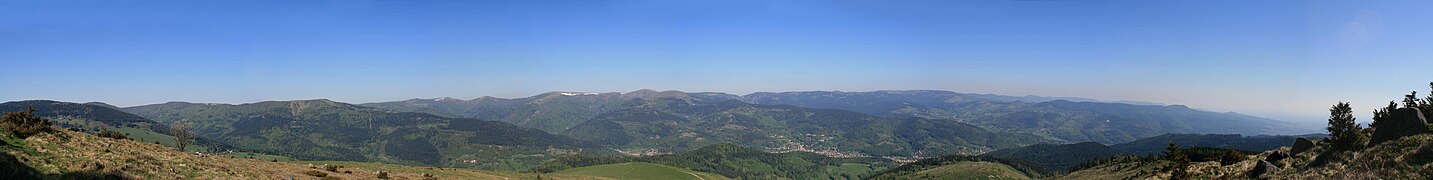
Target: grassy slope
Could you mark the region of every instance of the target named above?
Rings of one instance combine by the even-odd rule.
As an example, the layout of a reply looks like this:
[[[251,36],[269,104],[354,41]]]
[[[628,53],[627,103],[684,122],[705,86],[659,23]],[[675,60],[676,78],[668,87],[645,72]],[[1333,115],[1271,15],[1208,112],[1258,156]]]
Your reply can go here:
[[[416,167],[386,164],[353,162],[271,162],[263,160],[208,155],[204,156],[176,151],[170,148],[149,142],[109,139],[72,131],[58,131],[54,133],[36,135],[23,140],[4,135],[0,150],[7,156],[14,156],[21,163],[48,179],[60,178],[74,174],[93,174],[143,179],[279,179],[287,177],[302,179],[314,178],[303,173],[307,171],[321,171],[329,176],[344,179],[375,179],[377,171],[386,171],[394,179],[422,179],[422,173],[431,174],[441,179],[536,179],[536,174],[479,171],[467,169]],[[543,175],[544,178],[567,179],[595,179],[591,177],[565,175]],[[336,172],[327,172],[318,167],[323,164],[332,164],[345,166]]]
[[[967,161],[965,162],[958,162],[918,171],[913,174],[907,174],[892,176],[877,177],[872,179],[1032,179],[1010,166],[1004,164],[989,162]]]
[[[727,178],[713,174],[688,170],[680,168],[657,164],[637,162],[624,163],[600,165],[581,167],[556,172],[556,174],[589,176],[602,177],[618,179],[641,180],[712,180],[729,179]]]
[[[696,150],[682,152],[677,154],[642,157],[590,157],[572,156],[559,158],[532,169],[537,172],[556,172],[574,168],[606,164],[633,162],[642,162],[666,165],[703,172],[707,172],[737,179],[856,179],[896,165],[888,160],[876,158],[833,158],[806,152],[771,153],[731,144],[721,144],[704,147]]]
[[[1129,162],[1109,163],[1089,168],[1078,170],[1058,177],[1053,179],[1146,179],[1158,177],[1168,177],[1167,173],[1162,174],[1161,169],[1172,163],[1168,161],[1154,161],[1152,162]]]
[[[859,175],[866,175],[874,172],[878,172],[876,168],[869,164],[857,163],[843,163],[837,166],[826,166],[826,176],[830,178],[827,179],[859,179]]]

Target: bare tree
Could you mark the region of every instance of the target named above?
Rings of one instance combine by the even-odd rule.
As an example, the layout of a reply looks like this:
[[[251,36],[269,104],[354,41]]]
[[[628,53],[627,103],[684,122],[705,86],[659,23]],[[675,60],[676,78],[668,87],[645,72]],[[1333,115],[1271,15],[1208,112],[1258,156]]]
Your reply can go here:
[[[192,126],[190,124],[183,122],[177,123],[170,126],[171,133],[175,138],[175,145],[180,151],[184,151],[187,144],[189,140],[193,138],[194,134],[192,130]]]

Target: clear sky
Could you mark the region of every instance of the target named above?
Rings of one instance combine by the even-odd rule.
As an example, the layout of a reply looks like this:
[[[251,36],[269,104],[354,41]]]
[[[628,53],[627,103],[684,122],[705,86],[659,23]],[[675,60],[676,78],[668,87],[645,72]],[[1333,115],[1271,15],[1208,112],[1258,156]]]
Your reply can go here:
[[[474,98],[483,96],[521,97],[549,91],[622,92],[643,89],[725,92],[739,94],[760,91],[930,89],[1014,95],[1070,96],[1180,104],[1215,111],[1230,111],[1305,122],[1323,122],[1330,104],[1351,100],[1363,122],[1373,108],[1415,89],[1426,94],[1433,75],[1433,2],[1423,1],[1338,2],[1318,5],[1307,1],[799,1],[488,1],[412,0],[360,1],[54,1],[0,0],[0,100],[47,99],[78,102],[99,101],[128,106],[175,101],[232,103],[323,98],[356,103],[439,97]]]

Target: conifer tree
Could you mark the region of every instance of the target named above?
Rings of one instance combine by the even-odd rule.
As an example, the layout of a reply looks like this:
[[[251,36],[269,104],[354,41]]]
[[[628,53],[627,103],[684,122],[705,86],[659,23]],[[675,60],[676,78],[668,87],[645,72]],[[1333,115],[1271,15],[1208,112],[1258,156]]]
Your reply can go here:
[[[1350,150],[1358,147],[1358,143],[1363,141],[1364,137],[1361,133],[1362,129],[1356,122],[1351,110],[1349,103],[1345,102],[1340,102],[1330,108],[1330,116],[1328,120],[1328,125],[1327,129],[1330,134],[1329,138],[1333,147],[1343,150]]]
[[[1376,129],[1382,122],[1386,122],[1392,118],[1392,113],[1398,108],[1395,102],[1389,101],[1388,106],[1374,110],[1374,114],[1373,121],[1369,124],[1369,128],[1373,128]]]
[[[1189,179],[1190,175],[1187,170],[1191,162],[1187,155],[1178,147],[1174,141],[1170,141],[1168,146],[1166,149],[1166,158],[1175,163],[1172,168],[1171,173],[1170,179]]]

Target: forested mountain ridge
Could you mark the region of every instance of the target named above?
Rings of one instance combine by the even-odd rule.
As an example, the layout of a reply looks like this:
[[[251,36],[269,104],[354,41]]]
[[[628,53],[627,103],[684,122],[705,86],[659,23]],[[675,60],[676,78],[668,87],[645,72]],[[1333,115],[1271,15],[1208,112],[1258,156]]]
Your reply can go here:
[[[1108,144],[1121,143],[1168,133],[1231,133],[1255,135],[1262,134],[1287,134],[1291,128],[1284,122],[1234,113],[1219,113],[1196,110],[1180,105],[1163,106],[1081,101],[1077,99],[1045,98],[1019,98],[1007,96],[963,94],[945,91],[894,91],[848,92],[815,91],[811,92],[799,92],[755,94],[744,96],[746,101],[761,104],[785,104],[816,108],[830,108],[848,110],[883,116],[900,117],[920,117],[950,119],[977,125],[995,131],[1025,132],[1060,139],[1068,143],[1093,141]]]
[[[55,118],[71,118],[91,120],[113,127],[135,127],[153,130],[159,132],[168,132],[167,125],[154,122],[148,119],[105,106],[92,103],[83,104],[45,100],[27,100],[23,101],[15,101],[0,103],[0,111],[7,112],[14,112],[23,111],[29,108],[36,108],[35,114],[42,117]],[[60,121],[61,127],[70,127],[83,128],[84,124],[71,124],[64,121]]]
[[[164,123],[191,123],[200,136],[219,140],[243,149],[310,160],[338,160],[384,162],[404,164],[473,167],[487,169],[520,170],[549,159],[549,156],[585,153],[612,154],[611,152],[591,143],[501,122],[464,118],[451,118],[421,113],[397,112],[319,99],[292,101],[270,101],[237,105],[225,104],[206,104],[178,102],[123,108],[128,111]]]
[[[423,99],[414,99],[392,102],[368,103],[361,105],[399,111],[420,112],[451,117],[464,117],[507,122],[521,126],[535,128],[549,132],[560,133],[571,127],[593,118],[598,114],[619,109],[622,104],[633,99],[652,98],[670,98],[708,100],[722,98],[709,96],[702,93],[687,93],[675,91],[658,91],[645,89],[626,93],[591,93],[569,92],[550,92],[529,97],[512,99],[489,97],[482,97],[470,100],[464,100],[449,98]]]
[[[400,111],[423,112],[449,116],[499,120],[556,133],[560,133],[594,118],[599,114],[621,110],[621,103],[635,99],[671,98],[710,102],[737,100],[753,104],[790,105],[810,108],[847,110],[881,117],[902,118],[952,119],[991,130],[1030,133],[1069,143],[1093,141],[1108,144],[1116,144],[1169,133],[1233,133],[1250,135],[1267,134],[1287,134],[1306,131],[1293,128],[1284,122],[1234,113],[1219,113],[1196,110],[1180,105],[1163,106],[1140,102],[1123,101],[1137,104],[1113,103],[1084,98],[1027,96],[1007,96],[987,94],[971,94],[932,90],[877,91],[863,92],[818,91],[796,92],[760,92],[743,95],[719,93],[687,93],[676,91],[641,90],[627,93],[593,93],[553,92],[525,98],[511,99],[486,97],[469,100],[459,100],[450,98],[416,99],[394,102],[369,103],[362,105]]]
[[[1191,147],[1201,147],[1224,148],[1258,152],[1276,149],[1280,147],[1287,146],[1297,138],[1303,137],[1313,139],[1319,139],[1327,136],[1321,134],[1299,135],[1295,136],[1277,135],[1251,136],[1244,136],[1236,134],[1168,134],[1146,138],[1121,144],[1111,145],[1112,148],[1135,154],[1146,155],[1163,153],[1168,142],[1176,142],[1182,146]]]
[[[983,154],[983,156],[987,156],[1028,161],[1043,168],[1051,171],[1060,172],[1068,171],[1078,165],[1093,159],[1106,158],[1124,155],[1128,155],[1129,153],[1100,144],[1091,142],[1067,144],[1053,145],[1055,144],[1038,144],[1021,147],[1003,149]]]
[[[816,152],[837,157],[887,157],[930,157],[948,154],[978,154],[996,149],[1036,143],[1046,143],[1054,141],[1027,134],[994,132],[971,125],[953,121],[918,118],[887,118],[834,109],[815,109],[784,105],[761,105],[732,100],[717,102],[665,98],[633,100],[624,109],[602,114],[567,131],[568,136],[603,144],[635,154],[662,154],[715,144],[730,143],[779,151],[801,151]]]

